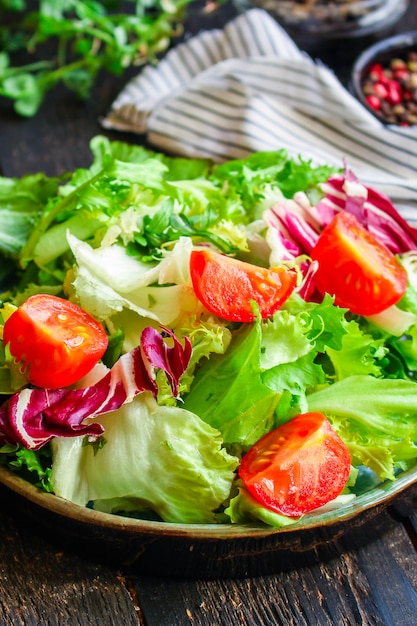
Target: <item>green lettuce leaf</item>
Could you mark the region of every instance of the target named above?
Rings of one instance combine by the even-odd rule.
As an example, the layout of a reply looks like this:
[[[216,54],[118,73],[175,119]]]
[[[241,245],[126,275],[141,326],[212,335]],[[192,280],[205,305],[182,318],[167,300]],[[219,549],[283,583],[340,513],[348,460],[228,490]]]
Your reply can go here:
[[[172,252],[167,253],[166,257],[158,264],[143,263],[137,259],[129,256],[125,248],[119,245],[105,246],[94,248],[69,234],[68,240],[76,260],[72,287],[81,306],[92,315],[101,320],[126,309],[135,313],[137,318],[148,318],[164,325],[173,326],[183,318],[202,309],[189,283],[189,257],[192,246],[191,240],[184,238],[179,241]]]
[[[297,522],[300,518],[291,518],[280,514],[266,508],[256,501],[244,487],[240,487],[238,495],[231,499],[229,505],[225,510],[225,514],[229,516],[232,523],[247,524],[251,522],[261,522],[272,527],[279,528],[291,525]]]
[[[51,478],[56,495],[82,505],[94,503],[94,508],[109,512],[155,512],[163,521],[183,523],[216,523],[216,510],[228,499],[238,459],[228,454],[223,447],[220,434],[192,413],[181,408],[159,406],[149,394],[142,394],[131,403],[125,405],[117,411],[103,416],[101,421],[105,429],[105,444],[99,448],[83,444],[83,438],[57,438],[52,441],[53,458]]]
[[[375,339],[372,335],[363,333],[359,325],[355,320],[352,320],[345,325],[346,333],[342,338],[342,344],[340,349],[336,350],[328,346],[326,352],[330,359],[335,370],[336,379],[340,380],[347,377],[357,375],[367,374],[375,376],[381,376],[381,371],[380,360],[383,359],[388,350],[385,346],[383,339]]]
[[[331,416],[330,420],[333,427],[346,444],[351,455],[353,466],[368,468],[382,480],[394,480],[398,470],[406,470],[410,462],[415,462],[417,455],[417,446],[409,436],[397,437],[395,433],[389,434],[371,426],[367,426],[353,419]]]
[[[323,352],[329,347],[335,350],[341,349],[343,336],[347,333],[345,316],[346,310],[334,305],[334,298],[326,294],[322,301],[319,303],[305,301],[297,294],[293,294],[282,307],[287,310],[293,315],[297,315],[300,319],[300,325],[309,340],[314,345],[316,352]]]
[[[299,403],[303,406],[305,394],[307,390],[325,382],[325,375],[320,365],[315,363],[316,354],[312,351],[291,363],[284,363],[264,372],[261,377],[266,386],[277,393],[281,393],[285,391],[289,391],[293,397],[297,398]]]
[[[262,380],[260,366],[261,343],[262,339],[261,324],[257,322],[242,326],[239,332],[235,334],[228,349],[224,355],[214,355],[207,361],[202,363],[196,374],[190,392],[184,399],[184,407],[200,416],[206,422],[220,431],[226,444],[239,444],[246,448],[252,445],[274,425],[274,412],[280,396],[265,385]]]
[[[310,161],[299,160],[289,158],[287,150],[283,149],[269,152],[257,152],[242,159],[232,160],[217,166],[213,170],[213,176],[223,182],[227,193],[233,194],[237,190],[251,219],[256,219],[265,196],[271,197],[271,191],[275,191],[276,201],[283,195],[291,199],[295,193],[301,191],[308,192],[316,188],[318,183],[326,181],[331,173],[335,173],[336,169],[328,166],[313,166]]]
[[[53,492],[53,486],[51,480],[51,469],[50,464],[52,453],[49,445],[45,446],[40,450],[36,451],[27,449],[20,445],[16,444],[9,444],[5,443],[0,449],[0,465],[5,465],[13,472],[17,474],[29,482],[47,492]]]
[[[38,174],[25,176],[20,179],[0,177],[0,253],[10,256],[16,257],[25,243],[37,220],[40,211],[50,195],[54,195],[57,191],[59,178],[49,178],[43,174]]]
[[[344,379],[311,394],[307,397],[309,409],[313,411],[322,411],[333,415],[353,418],[365,425],[370,425],[388,434],[395,432],[399,437],[411,435],[417,441],[417,384],[411,381],[384,379],[378,379],[371,376],[355,375]]]
[[[404,468],[410,460],[417,458],[417,386],[414,381],[376,378],[368,375],[354,375],[341,380],[307,396],[308,410],[322,412],[329,418],[336,430],[348,446],[355,462],[369,467],[382,478],[394,479],[396,470]]]
[[[325,368],[327,358],[324,354],[331,344],[336,351],[343,347],[343,340],[347,332],[344,310],[333,305],[333,298],[326,296],[320,304],[311,302],[306,304],[296,293],[287,301],[282,310],[276,312],[271,320],[263,324],[262,329],[263,334],[261,364],[263,370],[262,381],[270,389],[282,395],[277,411],[277,423],[284,421],[296,411],[301,412],[306,410],[305,394],[326,382],[326,373],[333,379],[334,373],[329,364]]]

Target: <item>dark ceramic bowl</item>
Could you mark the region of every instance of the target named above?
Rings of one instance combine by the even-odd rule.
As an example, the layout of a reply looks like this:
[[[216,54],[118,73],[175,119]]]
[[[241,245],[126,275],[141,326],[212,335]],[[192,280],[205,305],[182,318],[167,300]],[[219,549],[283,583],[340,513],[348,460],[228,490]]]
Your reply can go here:
[[[298,33],[326,38],[353,37],[365,36],[386,30],[394,25],[404,15],[410,0],[263,0],[234,0],[235,5],[239,11],[257,7],[265,10],[284,26],[297,31]]]
[[[376,117],[385,124],[392,124],[408,126],[417,124],[417,30],[385,39],[371,46],[361,53],[354,63],[351,79],[351,89],[360,102]],[[400,114],[393,118],[391,109],[376,108],[370,104],[370,100],[374,95],[375,85],[379,82],[374,75],[373,79],[371,69],[378,65],[383,68],[387,81],[390,77],[395,78],[392,74],[392,62],[397,63],[401,61],[406,62],[414,53],[416,57],[416,67],[413,79],[416,83],[415,88],[407,91],[411,94],[411,100],[406,101],[401,98],[402,103],[405,107],[408,114],[404,120]],[[404,94],[406,85],[400,86]],[[410,106],[412,110],[408,113]]]
[[[257,525],[200,525],[174,524],[133,519],[99,512],[76,505],[50,494],[41,491],[4,467],[0,467],[0,486],[3,504],[7,501],[7,510],[30,522],[31,526],[60,548],[75,551],[84,557],[118,567],[129,568],[137,573],[188,578],[224,578],[261,575],[307,565],[333,556],[331,541],[367,522],[383,509],[396,497],[417,481],[417,465],[398,477],[396,481],[370,487],[363,484],[363,492],[350,502],[336,509],[307,514],[294,525],[280,529]]]

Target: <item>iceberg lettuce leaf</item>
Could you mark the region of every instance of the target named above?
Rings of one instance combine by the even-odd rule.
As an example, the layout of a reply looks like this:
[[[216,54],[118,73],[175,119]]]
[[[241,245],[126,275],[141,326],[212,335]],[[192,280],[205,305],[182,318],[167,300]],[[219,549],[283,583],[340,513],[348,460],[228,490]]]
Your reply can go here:
[[[191,240],[184,238],[179,241],[171,252],[158,264],[144,263],[130,256],[124,247],[118,245],[104,246],[94,249],[87,243],[79,240],[68,233],[68,239],[76,261],[72,287],[81,306],[96,318],[102,320],[125,309],[135,312],[138,316],[148,318],[164,325],[174,326],[183,317],[201,310],[201,306],[189,282],[188,260],[191,249]],[[160,285],[160,280],[185,281],[180,284]]]
[[[113,513],[131,511],[146,513],[153,510],[163,521],[183,523],[216,523],[216,511],[228,499],[238,459],[228,454],[223,447],[221,434],[192,413],[181,408],[159,406],[150,394],[143,394],[117,411],[103,416],[106,442],[95,454],[92,446],[85,446],[81,437],[71,440],[55,438],[52,443],[53,457],[51,480],[56,494],[70,501],[83,505],[94,501],[94,508]]]

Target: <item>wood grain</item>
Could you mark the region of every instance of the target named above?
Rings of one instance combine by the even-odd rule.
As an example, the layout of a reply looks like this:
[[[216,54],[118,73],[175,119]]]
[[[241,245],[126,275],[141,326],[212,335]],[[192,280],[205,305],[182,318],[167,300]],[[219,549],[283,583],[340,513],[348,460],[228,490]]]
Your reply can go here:
[[[150,618],[154,624],[169,624],[173,626],[225,626],[230,624],[266,626],[354,626],[358,624],[373,626],[414,626],[417,604],[417,588],[415,584],[416,556],[413,543],[404,527],[398,524],[389,511],[385,512],[376,519],[353,531],[329,547],[334,557],[327,561],[272,575],[239,580],[205,581],[178,581],[150,578],[132,578],[145,619]],[[417,497],[417,488],[412,491]]]
[[[140,623],[137,611],[123,579],[117,571],[84,560],[67,552],[59,552],[43,537],[33,532],[33,528],[21,521],[1,513],[0,518],[0,622],[2,626],[39,625],[58,626],[87,625],[136,626]]]

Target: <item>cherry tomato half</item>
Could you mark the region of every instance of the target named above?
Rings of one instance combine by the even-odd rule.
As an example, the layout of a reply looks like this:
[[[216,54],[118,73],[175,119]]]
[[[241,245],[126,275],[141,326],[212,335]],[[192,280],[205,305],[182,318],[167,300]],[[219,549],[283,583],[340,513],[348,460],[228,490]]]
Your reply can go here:
[[[11,354],[27,371],[29,383],[39,387],[54,389],[65,387],[74,383],[88,373],[104,354],[108,344],[108,339],[103,327],[86,312],[74,303],[58,297],[45,294],[33,295],[5,321],[3,336],[4,345],[9,344]]]
[[[208,310],[225,320],[239,322],[252,322],[255,318],[251,302],[256,302],[262,319],[269,317],[282,306],[285,301],[291,294],[296,284],[296,273],[283,267],[267,269],[243,262],[209,250],[196,250],[191,253],[190,264],[190,270],[193,287],[198,298]]]
[[[407,286],[407,273],[393,253],[367,230],[360,223],[352,214],[343,211],[338,213],[323,231],[311,253],[311,259],[318,261],[319,266],[314,278],[314,282],[319,292],[323,295],[327,292],[335,297],[335,303],[341,307],[350,309],[355,314],[367,316],[379,313],[397,302],[405,293]]]
[[[349,452],[345,444],[333,429],[330,423],[323,414],[312,412],[298,415],[285,424],[265,435],[249,450],[242,460],[239,471],[239,475],[243,483],[252,496],[265,507],[289,517],[298,517],[332,500],[341,493],[349,477],[351,460]]]

